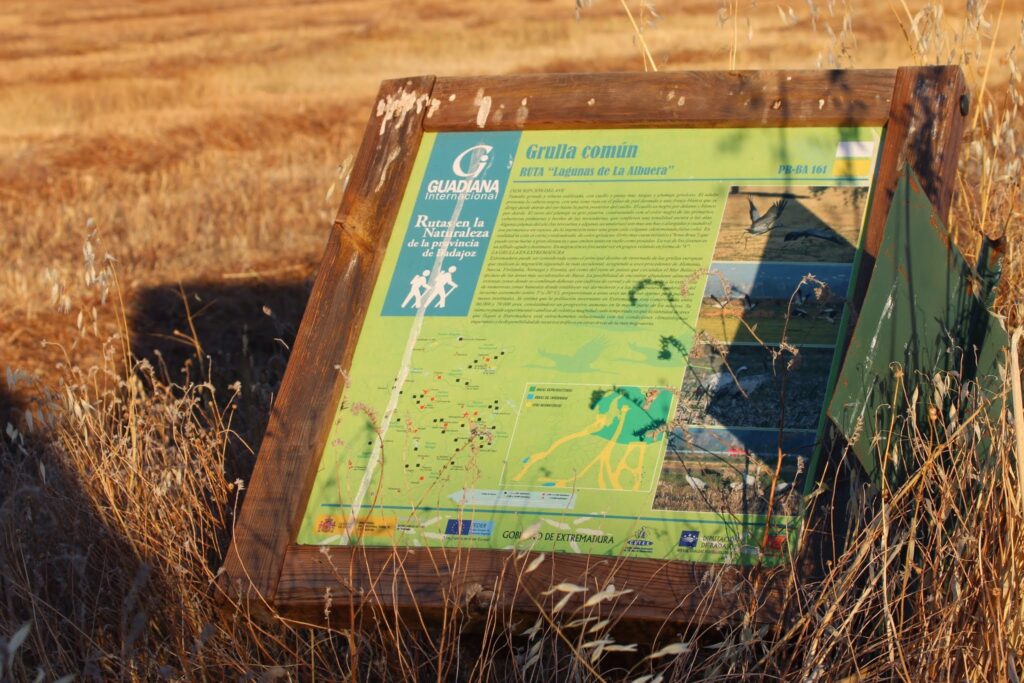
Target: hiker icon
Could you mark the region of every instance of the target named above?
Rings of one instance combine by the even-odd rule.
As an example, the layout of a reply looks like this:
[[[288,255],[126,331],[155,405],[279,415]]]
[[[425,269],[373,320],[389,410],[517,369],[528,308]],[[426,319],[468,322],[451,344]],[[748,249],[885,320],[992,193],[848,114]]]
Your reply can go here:
[[[422,296],[428,289],[428,278],[430,274],[430,270],[424,270],[422,274],[414,276],[410,283],[410,290],[408,294],[401,304],[401,308],[406,308],[412,299],[414,308],[420,308],[422,304]]]
[[[445,308],[447,296],[459,286],[454,282],[452,274],[456,271],[456,266],[452,265],[445,271],[439,271],[431,283],[422,304],[424,308],[429,307],[432,302],[437,299],[436,308]]]

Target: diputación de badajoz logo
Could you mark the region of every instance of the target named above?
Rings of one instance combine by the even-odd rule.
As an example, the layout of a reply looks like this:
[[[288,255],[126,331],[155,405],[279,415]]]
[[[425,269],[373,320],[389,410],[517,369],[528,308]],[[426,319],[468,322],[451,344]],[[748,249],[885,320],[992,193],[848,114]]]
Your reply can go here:
[[[681,532],[678,544],[679,547],[687,549],[695,549],[697,546],[700,534],[698,530],[685,530]]]

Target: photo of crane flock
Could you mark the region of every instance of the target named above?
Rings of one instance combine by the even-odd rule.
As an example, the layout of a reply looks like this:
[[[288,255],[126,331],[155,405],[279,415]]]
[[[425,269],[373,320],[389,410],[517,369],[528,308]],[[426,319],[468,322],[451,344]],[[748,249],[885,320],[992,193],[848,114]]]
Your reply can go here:
[[[868,187],[733,187],[729,191],[698,318],[699,343],[690,353],[667,452],[654,499],[654,509],[764,514],[772,504],[772,514],[797,514],[800,492],[815,451],[830,379],[835,371],[837,340],[847,314],[846,302],[868,199]]]

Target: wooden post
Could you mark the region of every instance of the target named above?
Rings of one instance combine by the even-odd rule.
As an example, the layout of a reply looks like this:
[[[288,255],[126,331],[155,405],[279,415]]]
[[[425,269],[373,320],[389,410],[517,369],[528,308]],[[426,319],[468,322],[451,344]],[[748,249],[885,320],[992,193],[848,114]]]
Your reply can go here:
[[[383,82],[361,145],[306,308],[283,381],[274,404],[225,563],[229,595],[241,594],[254,610],[273,604],[286,550],[293,539],[315,475],[318,460],[343,390],[343,369],[349,366],[398,205],[393,198],[403,192],[422,133],[434,77],[427,76]]]

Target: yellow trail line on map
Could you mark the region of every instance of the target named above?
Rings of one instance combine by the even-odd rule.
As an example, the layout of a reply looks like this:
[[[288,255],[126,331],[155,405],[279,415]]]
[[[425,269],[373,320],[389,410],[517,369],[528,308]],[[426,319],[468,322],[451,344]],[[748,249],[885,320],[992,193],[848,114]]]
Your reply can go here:
[[[581,431],[565,436],[557,440],[546,450],[531,455],[520,473],[514,477],[514,481],[520,481],[526,474],[533,465],[545,459],[549,456],[558,448],[562,445],[569,442],[589,435],[607,426],[613,418],[603,416],[599,416],[595,421]]]
[[[644,462],[648,444],[644,442],[634,442],[627,445],[622,456],[613,469],[612,464],[612,457],[626,423],[626,416],[631,406],[627,404],[620,407],[617,416],[601,416],[581,431],[564,436],[554,442],[545,450],[531,455],[522,469],[512,480],[520,482],[535,464],[549,457],[559,448],[567,443],[587,436],[591,436],[608,425],[617,418],[618,424],[615,431],[597,456],[571,478],[555,480],[548,480],[555,488],[568,488],[577,482],[596,466],[598,470],[598,487],[603,489],[624,490],[621,481],[622,473],[629,473],[634,476],[630,490],[640,490]],[[637,455],[635,464],[630,465],[630,458],[634,451]]]
[[[598,476],[597,487],[604,489],[623,490],[620,477],[624,469],[634,473],[633,490],[638,490],[640,482],[639,474],[642,470],[643,457],[646,449],[646,444],[631,444],[626,447],[623,458],[619,460],[618,466],[613,470],[612,465],[612,457],[626,423],[625,417],[630,407],[626,405],[619,410],[617,429],[597,456],[571,478],[550,481],[556,488],[567,488],[574,485],[592,469],[596,466],[598,470]],[[633,469],[627,465],[630,452],[638,447],[640,453],[638,466]],[[550,450],[545,453],[550,454]]]
[[[633,476],[633,484],[631,489],[635,491],[639,489],[641,481],[644,461],[647,447],[647,443],[643,442],[635,442],[628,445],[613,475],[616,488],[622,489],[620,478],[623,471],[630,472]],[[635,466],[629,467],[629,459],[631,451],[638,451],[638,457]]]
[[[604,479],[606,471],[612,483],[612,488],[619,488],[617,479],[611,470],[610,462],[612,453],[624,428],[629,407],[625,406],[619,409],[619,420],[615,432],[598,455],[578,474],[576,478],[582,477],[595,464],[599,464],[598,477],[598,487],[603,488],[610,488]],[[563,481],[555,486],[566,486],[568,481]]]

